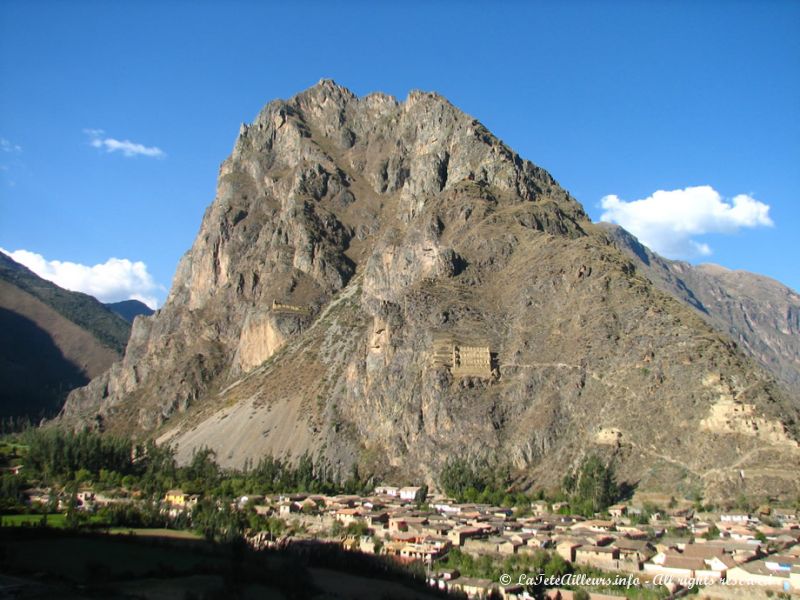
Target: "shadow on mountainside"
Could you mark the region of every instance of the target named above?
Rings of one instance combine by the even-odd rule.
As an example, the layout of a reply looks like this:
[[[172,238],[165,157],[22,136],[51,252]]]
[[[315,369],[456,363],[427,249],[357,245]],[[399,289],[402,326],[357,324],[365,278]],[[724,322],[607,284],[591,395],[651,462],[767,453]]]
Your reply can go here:
[[[88,382],[88,378],[80,367],[65,357],[50,334],[31,320],[10,310],[0,308],[0,413],[7,416],[27,416],[33,419],[51,417],[58,413],[69,391]]]

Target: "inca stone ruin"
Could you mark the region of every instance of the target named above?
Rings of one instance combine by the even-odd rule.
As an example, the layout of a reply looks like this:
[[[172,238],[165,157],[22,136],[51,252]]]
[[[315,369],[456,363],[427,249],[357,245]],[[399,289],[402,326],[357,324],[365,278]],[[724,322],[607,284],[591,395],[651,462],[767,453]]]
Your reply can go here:
[[[276,300],[273,300],[272,305],[272,313],[288,313],[305,315],[309,315],[312,311],[307,307],[284,303],[277,302]]]
[[[454,376],[465,377],[470,377],[491,378],[491,360],[489,347],[485,346],[465,346],[453,345],[453,358],[451,370]]]
[[[433,353],[433,366],[444,366],[448,368],[454,377],[475,377],[485,379],[493,378],[490,347],[486,345],[479,345],[474,342],[468,345],[449,336],[434,336]]]

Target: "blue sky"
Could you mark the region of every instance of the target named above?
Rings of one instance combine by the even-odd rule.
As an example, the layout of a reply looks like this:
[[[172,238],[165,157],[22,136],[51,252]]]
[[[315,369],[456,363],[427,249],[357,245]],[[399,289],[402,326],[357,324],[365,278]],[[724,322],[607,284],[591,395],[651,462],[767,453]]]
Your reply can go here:
[[[248,2],[52,2],[4,0],[0,11],[0,248],[29,252],[42,271],[110,300],[132,295],[163,302],[179,257],[191,246],[205,208],[213,199],[218,166],[231,150],[241,122],[249,122],[269,99],[292,96],[326,76],[362,95],[379,89],[403,99],[412,88],[438,91],[482,122],[520,154],[547,169],[583,203],[595,221],[603,215],[639,230],[646,241],[697,262],[712,262],[766,274],[800,290],[797,244],[800,214],[796,201],[800,180],[800,2],[415,2],[385,4],[321,2],[276,4]]]

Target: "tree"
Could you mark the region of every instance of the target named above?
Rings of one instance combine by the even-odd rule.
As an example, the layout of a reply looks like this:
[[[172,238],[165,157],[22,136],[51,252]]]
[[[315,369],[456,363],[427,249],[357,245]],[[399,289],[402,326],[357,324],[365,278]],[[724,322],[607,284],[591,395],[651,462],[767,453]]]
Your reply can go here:
[[[337,538],[341,536],[344,530],[344,527],[340,521],[336,520],[333,523],[330,530],[330,537]]]
[[[286,528],[286,523],[281,519],[273,516],[267,518],[265,530],[268,532],[272,541],[276,540],[278,536],[280,536]]]
[[[219,482],[220,478],[220,473],[219,468],[215,461],[216,455],[214,451],[206,447],[194,452],[191,462],[186,468],[184,474],[186,487],[195,492],[205,492],[216,486]]]
[[[428,486],[424,483],[417,491],[414,498],[414,502],[416,503],[417,507],[421,507],[426,501],[428,494]]]
[[[5,510],[10,510],[16,508],[20,502],[20,493],[26,483],[23,477],[4,472],[0,477],[0,509]]]
[[[618,499],[620,494],[620,488],[616,481],[613,466],[604,464],[595,454],[584,459],[576,473],[565,477],[564,481],[565,489],[571,494],[570,503],[587,515],[604,510]]]
[[[365,521],[358,520],[353,522],[349,523],[345,529],[345,533],[352,536],[359,537],[369,534],[369,529]]]
[[[73,490],[70,494],[67,503],[65,519],[65,526],[69,529],[78,529],[85,521],[85,515],[78,510],[77,494],[73,487]]]
[[[558,553],[549,553],[546,565],[545,563],[544,572],[546,577],[559,577],[564,575],[569,572],[570,568],[566,560]]]
[[[439,478],[440,485],[447,495],[459,501],[473,502],[478,500],[483,492],[488,490],[490,492],[504,487],[506,481],[502,479],[502,474],[507,471],[500,469],[493,469],[485,462],[476,462],[458,458],[451,458],[447,462],[440,473]]]

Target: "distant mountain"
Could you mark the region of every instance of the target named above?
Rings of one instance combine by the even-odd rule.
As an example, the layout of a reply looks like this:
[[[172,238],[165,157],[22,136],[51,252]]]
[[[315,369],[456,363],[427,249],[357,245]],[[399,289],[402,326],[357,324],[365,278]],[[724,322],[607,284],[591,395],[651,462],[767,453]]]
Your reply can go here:
[[[106,303],[105,306],[128,322],[132,324],[135,317],[140,315],[149,316],[156,312],[142,302],[134,299],[127,300],[113,303]]]
[[[65,290],[41,278],[0,251],[0,417],[25,416],[36,419],[57,414],[69,390],[84,384],[104,371],[119,358],[130,333],[130,325],[91,296]]]
[[[686,262],[666,259],[653,252],[628,231],[616,225],[602,223],[602,227],[610,233],[617,246],[626,253],[656,286],[696,309],[704,319],[718,330],[727,333],[749,355],[758,361],[796,396],[800,398],[800,294],[771,278],[744,271],[735,271],[713,264],[692,265]]]
[[[0,251],[0,279],[9,283],[32,295],[52,308],[64,317],[89,332],[104,345],[118,353],[122,353],[126,346],[130,332],[130,327],[125,321],[92,296],[78,292],[68,291],[40,277]]]

